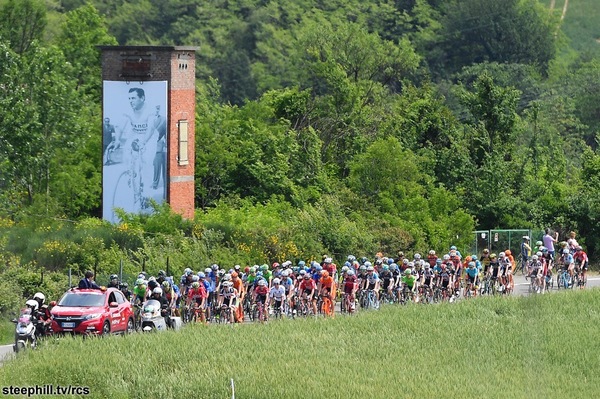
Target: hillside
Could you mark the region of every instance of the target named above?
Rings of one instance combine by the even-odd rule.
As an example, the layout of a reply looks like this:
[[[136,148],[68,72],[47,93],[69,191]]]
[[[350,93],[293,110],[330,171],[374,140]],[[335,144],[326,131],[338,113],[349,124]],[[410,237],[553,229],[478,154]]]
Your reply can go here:
[[[554,4],[553,13],[559,18],[563,14],[565,3],[567,1],[567,7],[563,21],[562,30],[569,39],[571,46],[576,50],[582,53],[589,53],[595,55],[600,55],[600,2],[596,0],[578,0],[574,1],[563,0],[544,0],[543,3],[549,7]]]

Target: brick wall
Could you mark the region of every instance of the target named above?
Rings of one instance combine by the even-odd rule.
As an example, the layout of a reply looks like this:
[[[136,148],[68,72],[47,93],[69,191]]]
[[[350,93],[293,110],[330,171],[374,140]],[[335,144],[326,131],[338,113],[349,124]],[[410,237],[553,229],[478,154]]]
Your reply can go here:
[[[167,81],[168,93],[168,112],[167,116],[169,125],[168,138],[169,157],[167,167],[168,177],[167,200],[174,211],[179,213],[188,218],[194,218],[194,175],[195,111],[195,47],[163,46],[99,46],[102,52],[102,79],[114,81]],[[179,161],[179,120],[188,120],[188,164],[182,165]]]

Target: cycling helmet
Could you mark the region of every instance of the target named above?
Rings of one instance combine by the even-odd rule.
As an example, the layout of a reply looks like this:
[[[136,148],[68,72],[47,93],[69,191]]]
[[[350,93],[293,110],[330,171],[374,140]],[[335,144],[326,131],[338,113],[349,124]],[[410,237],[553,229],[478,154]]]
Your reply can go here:
[[[116,274],[112,274],[111,276],[110,274],[109,280],[118,280],[118,276]]]
[[[386,264],[382,266],[383,270],[389,270],[390,268],[391,267],[387,264]]]
[[[499,258],[504,258],[506,254],[504,253],[506,252],[500,252],[498,255]]]
[[[390,269],[393,270],[397,270],[398,266],[396,263],[393,263],[390,265]]]
[[[258,277],[262,277],[263,275],[262,271],[258,271],[256,274],[257,279]]]
[[[408,264],[408,268],[413,268],[414,267],[414,263],[413,262],[409,262]]]
[[[286,269],[282,271],[282,276],[285,277],[289,277],[290,273],[290,270],[288,269]]]
[[[349,255],[347,259],[349,263],[350,262],[354,262],[356,259],[357,258],[353,255]]]
[[[381,265],[383,264],[383,260],[379,258],[375,260],[375,265]]]
[[[324,259],[324,263],[329,264],[333,263],[332,258],[328,257]]]
[[[257,272],[257,268],[258,267],[254,266],[250,268],[250,273],[255,273]]]
[[[268,265],[266,264],[264,264],[260,266],[260,269],[263,271],[267,271],[268,269]]]
[[[298,263],[298,267],[302,268],[305,267],[306,264],[305,261],[301,260]]]
[[[193,287],[191,288],[198,288],[200,285],[200,283],[196,281],[194,282],[193,282],[191,286]]]
[[[548,250],[546,247],[542,246],[538,248],[540,249],[539,250],[543,252],[547,252]]]
[[[249,273],[250,271],[250,266],[249,268],[248,266],[244,268],[244,273]]]
[[[538,255],[533,255],[532,258],[533,261],[537,261],[538,259]]]
[[[494,253],[493,252],[490,256],[490,258],[497,258],[497,255]]]
[[[368,266],[367,269],[368,272],[374,271],[374,267],[372,266]]]
[[[185,276],[192,274],[192,269],[188,268],[185,268],[184,271],[184,275],[187,275]]]
[[[124,282],[123,284],[122,282],[122,287],[126,289],[127,289],[129,285],[127,284],[129,283]]]
[[[231,273],[231,278],[237,278],[239,276],[237,272],[235,272],[235,271]]]
[[[280,279],[278,278],[276,278],[272,280],[272,282],[275,286],[276,285],[280,284]]]
[[[394,263],[394,259],[392,258],[388,258],[387,260],[387,264],[390,265]]]
[[[569,252],[570,251],[566,248],[564,249],[563,249],[562,253],[564,254],[568,254]]]
[[[280,265],[278,262],[274,262],[272,265],[272,269],[275,269],[281,266]]]
[[[34,313],[38,308],[38,303],[36,300],[30,299],[31,300],[27,300],[25,304],[27,308],[28,307],[31,308]]]
[[[219,270],[219,266],[216,264],[212,264],[210,268],[215,271]]]
[[[367,270],[367,267],[365,265],[361,265],[359,269],[359,270],[363,271]]]
[[[34,300],[39,301],[37,302],[41,305],[40,306],[44,304],[45,300],[45,295],[40,292],[37,292],[33,297]]]
[[[149,282],[154,281],[156,281],[156,278],[153,276],[151,276],[148,280]]]
[[[435,251],[434,250],[430,250],[429,253],[429,255],[434,256],[435,255]]]
[[[229,281],[225,281],[222,283],[223,287],[224,287],[228,288],[233,286],[233,282]]]
[[[218,271],[217,275],[222,278],[225,274],[225,270],[222,269]]]
[[[575,250],[579,252],[579,251],[583,251],[582,247],[580,246],[576,247]]]
[[[347,268],[351,267],[352,264],[349,262],[347,261],[345,262],[343,267],[347,267]]]
[[[419,253],[415,253],[413,257],[414,257],[415,260],[419,260],[421,259],[421,255]]]
[[[266,286],[267,284],[267,283],[265,279],[261,279],[258,281],[258,285],[261,286]]]
[[[302,276],[306,275],[307,274],[306,270],[303,269],[299,271],[299,275]]]
[[[198,282],[200,278],[199,277],[198,275],[193,275],[192,278],[192,282]]]
[[[235,271],[239,271],[241,268],[241,266],[239,265],[234,265],[234,269]]]
[[[353,276],[355,274],[354,270],[351,269],[347,271],[347,275],[349,276]]]
[[[541,241],[536,241],[536,244],[534,245],[538,246],[538,247],[543,245],[543,242]]]
[[[535,254],[539,257],[542,257],[543,255],[543,253],[542,252],[538,252]]]
[[[444,254],[443,256],[443,260],[447,261],[448,260],[450,259],[450,255],[448,254]]]
[[[316,267],[315,265],[315,269],[318,273],[319,272],[322,270],[322,266],[318,265]]]
[[[162,288],[158,287],[157,287],[153,289],[152,294],[155,295],[155,294],[162,295],[163,293],[163,292]]]
[[[408,265],[409,261],[407,258],[404,258],[402,261],[403,265]]]
[[[329,272],[326,270],[322,270],[321,273],[322,276],[325,277],[329,277]]]
[[[475,262],[472,261],[468,263],[468,266],[472,268],[474,268],[476,266]]]
[[[474,261],[478,260],[477,255],[473,254],[474,255],[471,255],[472,260]]]
[[[372,267],[372,263],[368,261],[367,260],[364,264],[367,268]]]
[[[349,270],[349,266],[343,266],[341,270],[342,273],[347,272]]]
[[[228,273],[226,274],[224,274],[223,279],[225,281],[230,281],[232,277],[232,275]]]
[[[457,249],[457,247],[453,245],[450,247],[450,250],[456,251]]]
[[[210,268],[205,268],[204,272],[207,274],[211,273],[212,269]]]
[[[140,285],[144,285],[144,280],[142,278],[138,278],[135,283],[135,285],[140,286]]]
[[[303,278],[306,280],[310,279],[312,277],[308,274],[305,274]]]
[[[163,276],[161,277],[166,277],[166,272],[163,270],[159,270],[158,275],[159,277]]]
[[[206,277],[205,273],[201,272],[199,272],[198,275],[199,279],[204,279]]]
[[[166,290],[170,289],[170,283],[167,281],[163,281],[161,285],[162,285],[162,287]]]
[[[410,275],[411,273],[411,271],[408,267],[404,272],[405,275]]]
[[[439,258],[436,260],[436,264],[440,264],[444,261],[440,258]]]

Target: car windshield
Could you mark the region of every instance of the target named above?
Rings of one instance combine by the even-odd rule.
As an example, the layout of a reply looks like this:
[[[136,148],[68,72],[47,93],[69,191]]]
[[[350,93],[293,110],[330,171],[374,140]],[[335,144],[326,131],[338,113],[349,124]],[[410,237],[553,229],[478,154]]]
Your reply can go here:
[[[104,301],[105,297],[103,294],[89,293],[66,293],[61,299],[57,306],[76,307],[100,307],[104,305]]]

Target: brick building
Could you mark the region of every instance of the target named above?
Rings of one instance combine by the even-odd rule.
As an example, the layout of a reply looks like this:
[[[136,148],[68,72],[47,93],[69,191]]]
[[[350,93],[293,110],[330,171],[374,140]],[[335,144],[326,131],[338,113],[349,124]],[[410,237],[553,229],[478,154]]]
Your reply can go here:
[[[196,47],[174,46],[98,46],[102,52],[102,81],[132,82],[141,85],[146,82],[167,81],[166,143],[167,151],[165,189],[165,197],[172,209],[187,218],[194,218],[194,181],[195,105],[195,55]],[[103,207],[111,206],[106,201],[103,195]],[[105,178],[103,170],[103,182]]]

